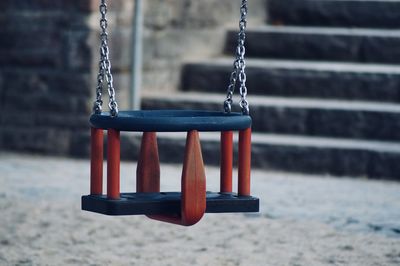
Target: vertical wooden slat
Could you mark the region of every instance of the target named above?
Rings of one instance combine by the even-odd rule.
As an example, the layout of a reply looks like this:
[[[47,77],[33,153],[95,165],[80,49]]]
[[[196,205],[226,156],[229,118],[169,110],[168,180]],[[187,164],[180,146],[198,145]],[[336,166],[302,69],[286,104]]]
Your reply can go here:
[[[198,131],[190,131],[187,135],[184,160],[182,173],[181,188],[182,192],[181,201],[181,213],[166,215],[153,215],[147,216],[153,219],[165,222],[186,226],[191,226],[198,222],[204,215],[206,208],[206,178],[199,137]]]
[[[189,226],[195,224],[203,217],[206,209],[206,178],[201,148],[198,131],[193,130],[189,132],[188,131],[185,151],[185,155],[182,173],[182,179],[181,183],[182,189],[182,225]]]
[[[136,192],[160,192],[160,167],[156,132],[144,132],[142,138],[140,151],[138,161],[136,173]]]
[[[91,171],[90,194],[93,195],[102,195],[103,177],[103,138],[104,132],[103,134],[103,129],[97,129],[92,127],[91,130]]]
[[[120,199],[120,132],[113,129],[108,129],[107,154],[107,197],[111,199]]]
[[[221,133],[221,140],[220,169],[220,192],[224,193],[228,193],[232,192],[232,179],[233,157],[233,131],[225,131]]]
[[[238,183],[238,192],[239,196],[250,196],[250,183],[251,161],[251,128],[239,131],[239,150]]]

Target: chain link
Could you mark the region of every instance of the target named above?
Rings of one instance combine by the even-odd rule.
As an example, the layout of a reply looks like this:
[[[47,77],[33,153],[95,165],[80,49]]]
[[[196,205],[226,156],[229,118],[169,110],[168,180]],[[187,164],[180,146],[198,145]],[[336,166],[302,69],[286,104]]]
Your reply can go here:
[[[237,85],[238,80],[240,84],[240,96],[241,94],[240,106],[243,114],[248,115],[249,113],[249,104],[247,100],[246,74],[245,71],[246,66],[245,57],[245,43],[247,22],[248,4],[248,0],[242,0],[240,11],[241,15],[239,26],[238,41],[238,45],[236,51],[236,57],[233,64],[234,69],[230,77],[230,82],[227,91],[227,96],[224,102],[224,109],[226,113],[230,113],[232,109],[234,91]]]
[[[108,26],[108,22],[106,17],[107,13],[107,5],[106,0],[101,0],[100,6],[99,8],[101,16],[100,23],[101,32],[100,35],[101,42],[100,51],[99,72],[97,77],[96,98],[93,108],[94,113],[101,114],[103,101],[102,100],[102,92],[104,81],[108,82],[107,83],[107,87],[109,96],[109,105],[111,116],[118,116],[118,105],[116,101],[115,94],[115,90],[113,84],[113,78],[111,70],[111,63],[109,57],[108,35],[107,30]]]

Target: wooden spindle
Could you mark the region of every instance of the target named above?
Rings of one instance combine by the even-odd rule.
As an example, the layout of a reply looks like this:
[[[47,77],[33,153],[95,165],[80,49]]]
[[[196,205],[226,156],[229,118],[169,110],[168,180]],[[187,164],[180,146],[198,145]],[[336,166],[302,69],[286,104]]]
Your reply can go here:
[[[239,131],[239,152],[238,150],[239,155],[238,178],[238,192],[239,196],[250,196],[250,183],[251,161],[251,128]]]
[[[221,139],[220,170],[220,192],[225,193],[232,193],[232,188],[233,154],[233,131],[225,131],[221,133]]]
[[[108,129],[107,156],[107,197],[110,199],[120,199],[120,132],[113,129]]]
[[[91,129],[91,169],[90,195],[102,195],[103,179],[103,138],[104,132],[103,134],[103,129],[92,128]]]

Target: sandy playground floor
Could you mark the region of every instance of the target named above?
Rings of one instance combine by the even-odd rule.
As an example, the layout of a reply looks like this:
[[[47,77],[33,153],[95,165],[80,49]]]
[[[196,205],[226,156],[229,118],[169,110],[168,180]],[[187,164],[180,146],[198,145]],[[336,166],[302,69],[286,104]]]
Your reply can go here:
[[[108,217],[80,211],[80,196],[88,193],[89,161],[29,156],[0,153],[0,265],[189,265],[214,265],[218,266],[251,265],[400,265],[400,183],[333,178],[253,171],[253,194],[261,198],[261,213],[248,215],[238,214],[207,214],[198,225],[187,228],[156,222],[141,216],[133,217]],[[165,191],[178,189],[181,170],[180,165],[165,165],[162,169],[162,187]],[[135,163],[122,163],[122,191],[129,191],[134,185]],[[218,190],[218,169],[209,167],[207,171],[208,190]]]

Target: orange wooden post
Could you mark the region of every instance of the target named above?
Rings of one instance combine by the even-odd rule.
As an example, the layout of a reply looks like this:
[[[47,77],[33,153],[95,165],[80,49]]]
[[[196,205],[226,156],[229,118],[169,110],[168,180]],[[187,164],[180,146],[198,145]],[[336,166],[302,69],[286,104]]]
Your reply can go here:
[[[91,130],[91,171],[90,194],[92,195],[102,195],[103,177],[103,129],[97,129],[92,127]]]
[[[137,184],[136,185],[136,192],[160,192],[160,167],[156,132],[144,132],[142,138],[140,151],[138,161],[136,173]]]
[[[224,193],[228,193],[232,192],[232,179],[233,157],[233,131],[225,131],[221,133],[221,140],[220,169],[220,192]]]
[[[251,161],[251,128],[239,131],[239,152],[238,187],[238,192],[239,196],[250,196],[250,183]]]
[[[110,199],[120,199],[120,132],[113,129],[108,129],[107,164],[107,197]]]

